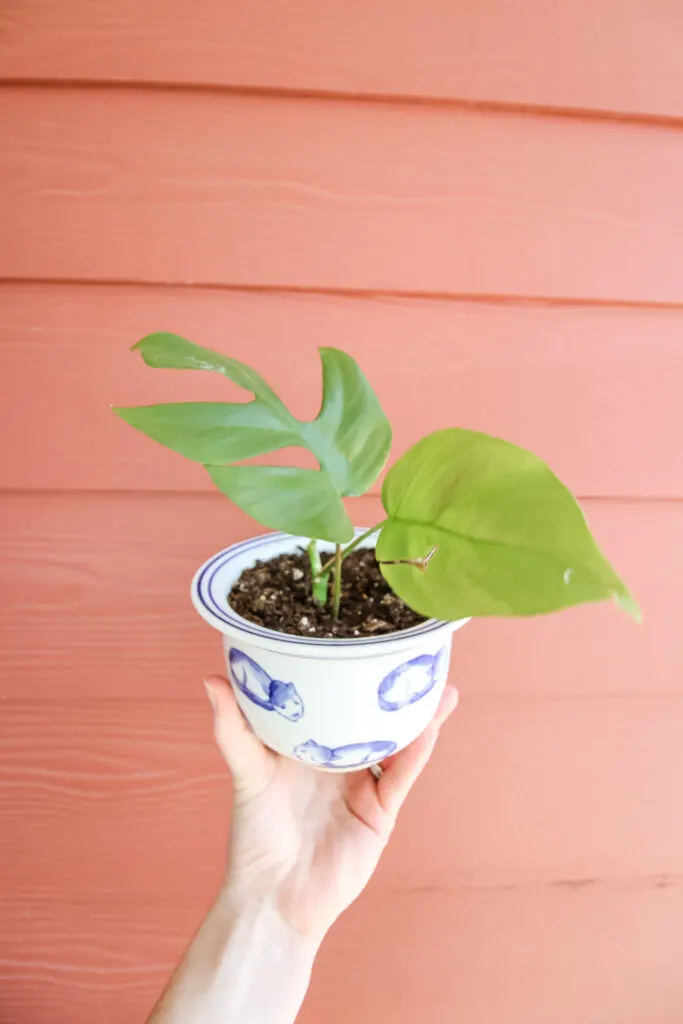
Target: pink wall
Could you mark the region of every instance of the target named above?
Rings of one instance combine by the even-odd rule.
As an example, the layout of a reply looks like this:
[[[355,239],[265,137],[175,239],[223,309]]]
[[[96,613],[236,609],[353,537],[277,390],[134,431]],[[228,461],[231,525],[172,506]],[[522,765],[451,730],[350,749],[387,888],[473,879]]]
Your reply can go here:
[[[224,383],[149,372],[126,351],[143,332],[166,327],[255,363],[300,413],[314,412],[318,385],[316,344],[342,345],[363,361],[396,428],[395,456],[430,428],[457,423],[502,434],[544,455],[581,496],[596,531],[643,605],[647,622],[640,630],[607,606],[534,621],[476,623],[457,637],[454,672],[463,707],[409,806],[371,889],[329,935],[301,1024],[444,1024],[678,1024],[683,960],[683,643],[678,620],[683,594],[683,405],[683,131],[683,15],[676,4],[580,0],[512,5],[504,0],[321,0],[138,3],[24,0],[3,13],[0,65],[0,223],[0,429],[3,438],[0,486],[2,737],[0,744],[0,1024],[123,1024],[142,1019],[218,883],[227,828],[225,771],[213,746],[200,676],[221,666],[219,643],[188,607],[191,571],[212,551],[255,530],[252,522],[208,489],[204,473],[130,432],[109,413],[108,404],[224,394]],[[351,503],[358,524],[376,520],[376,495]]]

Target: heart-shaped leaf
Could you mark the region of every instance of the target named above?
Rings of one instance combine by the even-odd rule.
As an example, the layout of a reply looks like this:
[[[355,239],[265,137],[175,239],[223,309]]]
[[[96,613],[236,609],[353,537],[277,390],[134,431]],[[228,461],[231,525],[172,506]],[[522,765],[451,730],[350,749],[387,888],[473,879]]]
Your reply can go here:
[[[267,527],[293,534],[339,543],[350,541],[355,532],[343,504],[325,471],[285,467],[259,466],[208,466],[207,470],[216,486],[238,506]]]
[[[628,590],[597,547],[577,501],[541,459],[526,450],[488,435],[459,429],[446,429],[427,436],[410,450],[392,467],[384,482],[382,501],[389,517],[378,539],[377,554],[379,561],[420,559],[437,546],[426,572],[407,565],[386,565],[381,568],[388,582],[409,606],[426,616],[452,620],[468,616],[541,614],[576,604],[613,598],[637,620],[640,613]]]

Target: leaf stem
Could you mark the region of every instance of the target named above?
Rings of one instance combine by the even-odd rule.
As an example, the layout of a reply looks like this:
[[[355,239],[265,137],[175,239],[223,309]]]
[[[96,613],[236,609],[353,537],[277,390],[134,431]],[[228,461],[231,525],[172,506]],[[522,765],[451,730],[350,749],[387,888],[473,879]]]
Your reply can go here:
[[[322,565],[316,539],[311,539],[307,547],[311,570],[312,582],[312,595],[315,602],[320,605],[324,606],[327,602],[329,578],[329,572],[323,574],[321,571]]]
[[[337,544],[335,549],[333,587],[333,616],[335,620],[339,619],[341,596],[342,560],[342,550],[341,545]]]
[[[378,530],[388,520],[384,519],[365,531],[348,544],[342,551],[342,560],[354,550],[366,539]],[[317,575],[322,576],[331,570],[336,564],[336,555],[323,564]]]

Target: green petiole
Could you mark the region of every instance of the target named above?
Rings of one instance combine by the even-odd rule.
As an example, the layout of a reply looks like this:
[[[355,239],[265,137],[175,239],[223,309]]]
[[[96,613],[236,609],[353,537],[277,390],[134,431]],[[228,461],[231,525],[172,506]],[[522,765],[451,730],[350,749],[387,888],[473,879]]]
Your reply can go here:
[[[341,549],[341,561],[354,550],[366,539],[378,530],[388,520],[384,519],[372,527],[365,531],[348,544],[346,547]],[[337,560],[337,552],[334,556],[321,566],[317,575],[319,577],[326,575],[335,567]],[[315,584],[316,575],[314,572],[313,577]]]
[[[322,564],[319,550],[315,539],[311,539],[307,547],[311,569],[312,583],[312,594],[314,599],[319,605],[324,606],[327,602],[329,583],[329,570],[323,574],[322,569]]]

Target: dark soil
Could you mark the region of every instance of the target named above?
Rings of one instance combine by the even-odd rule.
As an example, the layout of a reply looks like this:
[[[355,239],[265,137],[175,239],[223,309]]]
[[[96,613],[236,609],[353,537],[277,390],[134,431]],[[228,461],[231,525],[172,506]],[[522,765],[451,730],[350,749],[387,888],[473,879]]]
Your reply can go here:
[[[410,609],[391,590],[382,576],[373,550],[361,549],[350,554],[343,562],[340,620],[333,619],[330,606],[323,607],[314,602],[311,593],[311,574],[308,556],[305,551],[282,555],[270,561],[260,562],[243,572],[228,596],[229,605],[240,615],[251,622],[283,633],[312,637],[356,638],[381,635],[412,627],[424,621],[424,617]],[[330,598],[333,583],[330,579]]]

